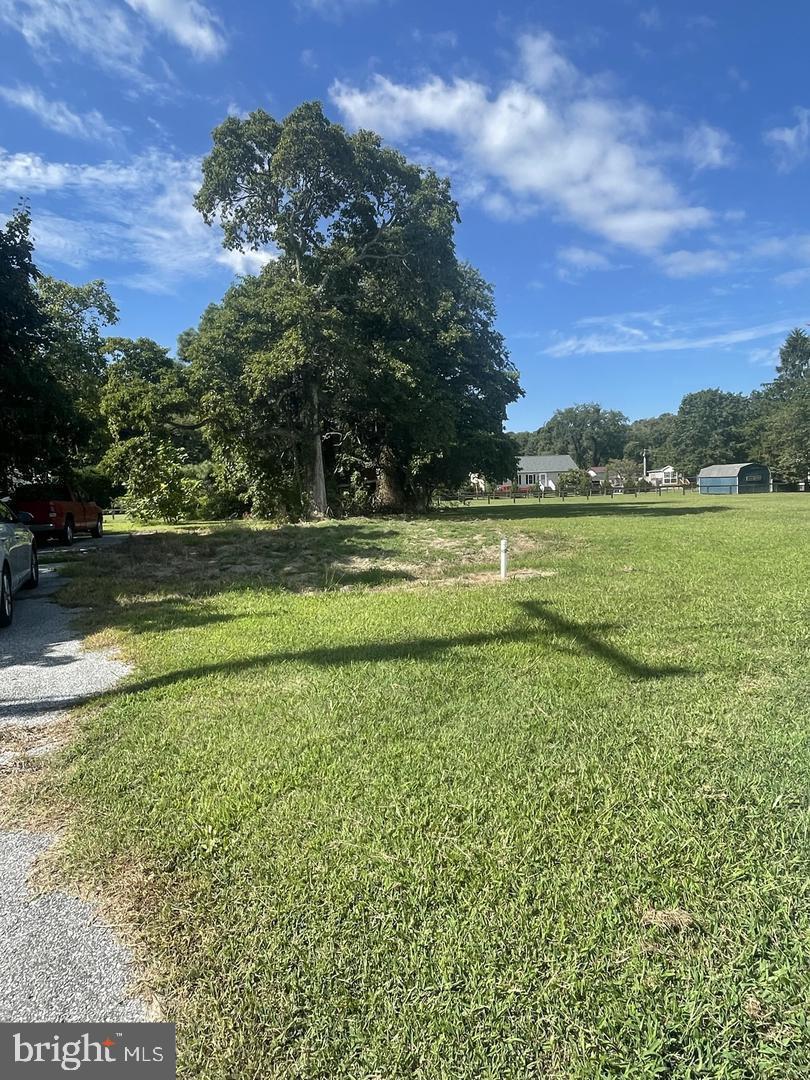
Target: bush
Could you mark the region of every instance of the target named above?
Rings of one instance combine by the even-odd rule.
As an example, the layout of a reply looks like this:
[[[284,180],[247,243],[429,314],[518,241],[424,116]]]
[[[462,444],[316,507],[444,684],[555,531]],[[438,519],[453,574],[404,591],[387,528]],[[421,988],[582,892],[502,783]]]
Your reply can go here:
[[[147,521],[161,520],[173,523],[193,515],[202,482],[190,473],[184,452],[167,442],[153,442],[146,437],[132,439],[114,448],[105,459],[125,483],[127,495],[120,500],[132,517]]]
[[[109,508],[120,498],[125,490],[101,465],[96,465],[73,470],[72,479],[76,487],[103,508]]]
[[[577,469],[562,473],[559,479],[560,490],[567,494],[574,493],[582,495],[590,495],[592,487],[592,478],[585,470]]]

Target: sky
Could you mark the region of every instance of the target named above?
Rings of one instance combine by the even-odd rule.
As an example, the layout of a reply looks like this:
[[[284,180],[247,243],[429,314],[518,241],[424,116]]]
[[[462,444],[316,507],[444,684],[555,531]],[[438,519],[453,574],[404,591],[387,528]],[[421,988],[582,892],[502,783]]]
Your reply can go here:
[[[410,157],[451,177],[461,215],[456,248],[493,283],[501,328],[526,394],[510,411],[509,427],[534,430],[557,408],[593,399],[634,419],[676,409],[684,393],[711,386],[744,393],[772,377],[779,345],[790,328],[810,322],[810,86],[807,62],[810,7],[796,0],[645,3],[632,0],[549,0],[543,3],[472,4],[467,0],[0,0],[0,219],[24,197],[32,208],[37,262],[44,271],[76,283],[103,277],[121,312],[116,334],[152,337],[169,348],[238,275],[258,271],[273,253],[225,251],[216,228],[206,227],[192,205],[212,129],[227,116],[263,108],[279,119],[304,100],[321,99],[329,116],[351,128],[372,128]]]

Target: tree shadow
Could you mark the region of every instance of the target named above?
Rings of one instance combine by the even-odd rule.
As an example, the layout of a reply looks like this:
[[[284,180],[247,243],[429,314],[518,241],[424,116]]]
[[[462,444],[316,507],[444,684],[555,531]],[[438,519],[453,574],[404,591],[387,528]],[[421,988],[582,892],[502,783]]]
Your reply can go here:
[[[401,661],[429,662],[457,649],[508,644],[539,644],[559,636],[567,640],[557,651],[578,657],[589,656],[602,661],[632,681],[659,679],[694,674],[691,669],[673,665],[649,665],[607,642],[602,635],[624,628],[617,623],[576,623],[555,612],[549,602],[527,601],[517,605],[529,621],[500,630],[449,636],[432,636],[393,642],[371,642],[269,652],[259,655],[204,664],[139,681],[126,683],[102,695],[102,699],[162,689],[185,681],[219,675],[231,676],[289,663],[299,663],[323,667],[344,667]]]
[[[613,502],[600,503],[590,500],[576,502],[569,498],[563,499],[537,501],[526,505],[500,505],[496,503],[470,506],[465,508],[438,509],[432,512],[439,520],[468,521],[475,520],[534,519],[543,518],[548,520],[576,517],[628,517],[665,518],[727,512],[732,507],[725,506],[674,506],[670,504]]]
[[[237,523],[132,535],[123,542],[75,562],[60,564],[70,582],[62,601],[86,609],[81,619],[85,632],[111,628],[139,634],[193,628],[236,619],[240,614],[218,611],[208,602],[224,592],[267,590],[289,593],[337,591],[354,587],[376,587],[415,580],[415,575],[404,562],[396,544],[401,537],[398,531],[364,523],[335,523],[319,528],[285,526],[275,529],[253,529]]]
[[[574,622],[553,611],[551,603],[542,601],[522,601],[519,605],[529,617],[542,620],[550,632],[566,637],[577,645],[582,652],[602,660],[615,669],[636,680],[652,679],[680,675],[692,674],[691,669],[672,665],[656,666],[645,664],[600,638],[593,632],[604,628]]]

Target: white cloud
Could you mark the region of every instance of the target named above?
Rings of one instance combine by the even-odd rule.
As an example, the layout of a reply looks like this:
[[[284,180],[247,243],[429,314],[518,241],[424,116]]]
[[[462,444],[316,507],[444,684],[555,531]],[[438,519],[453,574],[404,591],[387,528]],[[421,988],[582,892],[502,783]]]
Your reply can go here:
[[[70,55],[77,53],[91,57],[103,68],[129,78],[142,77],[140,64],[145,48],[145,38],[136,22],[120,7],[111,5],[102,0],[0,0],[0,22],[18,30],[39,60],[59,58],[64,54],[64,46],[69,46]]]
[[[215,58],[225,50],[226,43],[219,20],[198,0],[126,0],[128,6],[143,16],[159,29],[169,35],[199,58]]]
[[[227,116],[234,116],[244,120],[250,115],[250,110],[248,109],[241,108],[238,103],[234,101],[230,101],[227,106]]]
[[[612,264],[606,256],[599,252],[576,246],[569,246],[558,250],[557,255],[558,260],[564,264],[577,270],[608,270],[612,268]]]
[[[296,6],[301,10],[307,10],[327,18],[338,19],[344,15],[361,8],[370,6],[378,0],[295,0]]]
[[[661,13],[658,7],[653,6],[648,9],[643,10],[638,13],[638,19],[642,26],[648,29],[656,29],[660,28],[662,21]]]
[[[779,347],[774,345],[751,350],[749,354],[749,361],[752,365],[766,367],[776,367],[779,361]]]
[[[450,30],[431,32],[423,32],[417,28],[413,30],[411,34],[412,40],[418,44],[426,44],[435,50],[439,50],[454,49],[458,47],[458,35],[455,31]]]
[[[273,258],[272,251],[237,253],[222,249],[220,230],[206,226],[191,203],[201,180],[199,158],[177,158],[154,149],[126,163],[107,162],[96,166],[49,162],[36,155],[8,154],[0,149],[0,190],[50,197],[48,209],[41,209],[33,197],[33,231],[38,259],[79,267],[110,263],[109,278],[147,291],[170,292],[191,279],[205,278],[221,266],[235,273],[255,272]]]
[[[198,57],[210,58],[219,55],[225,47],[225,40],[220,26],[214,15],[198,0],[49,0],[0,0],[0,22],[21,34],[39,62],[50,63],[85,57],[118,78],[126,79],[139,93],[164,91],[173,78],[167,66],[158,57],[159,78],[154,78],[144,69],[149,47],[148,28],[155,28],[168,34]]]
[[[781,273],[774,280],[779,285],[792,288],[810,282],[810,266],[805,266]]]
[[[551,34],[541,32],[531,35],[524,35],[519,42],[520,57],[523,73],[528,85],[539,91],[545,90],[554,85],[570,85],[581,77],[575,66],[560,53]]]
[[[0,190],[15,191],[25,195],[61,189],[75,189],[96,190],[107,187],[125,188],[139,186],[143,175],[137,166],[111,162],[89,165],[81,165],[48,161],[39,155],[30,153],[9,153],[0,146]]]
[[[699,169],[728,167],[734,162],[734,146],[731,137],[725,132],[706,124],[701,124],[687,133],[684,142],[684,152],[687,158]]]
[[[692,30],[696,30],[708,32],[716,28],[717,24],[716,20],[704,14],[698,14],[687,17],[686,22],[687,29]]]
[[[750,88],[750,84],[742,75],[738,68],[732,66],[727,69],[727,74],[730,81],[734,83],[738,91],[744,93]]]
[[[559,249],[556,254],[557,262],[557,275],[561,280],[572,283],[578,282],[588,272],[603,272],[622,269],[601,252],[575,245],[571,245]]]
[[[98,222],[72,220],[46,210],[39,210],[33,223],[33,236],[35,243],[35,259],[40,266],[56,263],[81,270],[87,266],[89,253],[104,251],[114,252],[121,239],[118,230],[108,225],[103,226]]]
[[[796,107],[793,112],[798,122],[792,127],[788,126],[773,128],[765,132],[763,140],[775,150],[779,171],[788,171],[807,157],[810,153],[810,108]]]
[[[118,139],[118,132],[107,123],[101,113],[96,110],[81,114],[74,111],[64,102],[47,99],[41,91],[34,87],[28,86],[6,87],[0,86],[0,97],[9,104],[29,111],[46,127],[59,133],[84,139],[114,141]]]
[[[757,256],[773,258],[784,256],[800,260],[810,260],[810,234],[793,234],[782,236],[773,236],[765,239],[755,244],[752,250],[753,254]]]
[[[658,261],[667,276],[674,278],[684,278],[722,272],[727,269],[733,260],[733,255],[728,252],[709,249],[698,251],[680,250],[665,254],[660,256]]]
[[[562,338],[546,349],[546,354],[555,357],[596,354],[677,352],[715,348],[726,348],[784,334],[803,320],[794,318],[732,330],[718,330],[704,334],[686,333],[661,323],[642,322],[641,327],[615,322],[598,331]]]
[[[377,74],[365,90],[337,80],[330,89],[331,97],[350,126],[371,128],[397,141],[439,134],[454,139],[468,183],[471,176],[480,182],[492,205],[518,204],[521,209],[548,207],[587,230],[614,243],[642,251],[654,251],[680,231],[707,225],[713,217],[705,207],[690,204],[665,174],[650,133],[650,113],[637,105],[600,96],[595,85],[562,55],[550,35],[525,35],[519,42],[521,80],[515,79],[496,91],[476,80],[458,78],[451,81],[435,76],[410,86]]]

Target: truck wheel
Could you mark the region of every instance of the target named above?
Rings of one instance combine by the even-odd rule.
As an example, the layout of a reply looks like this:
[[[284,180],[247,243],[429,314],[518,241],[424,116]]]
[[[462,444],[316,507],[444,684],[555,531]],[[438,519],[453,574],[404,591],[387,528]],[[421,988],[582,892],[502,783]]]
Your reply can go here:
[[[72,546],[74,539],[74,524],[72,518],[66,519],[64,528],[62,531],[62,537],[63,541],[66,546]]]
[[[39,571],[37,550],[35,545],[32,545],[31,554],[31,564],[30,575],[23,587],[30,590],[36,588],[39,583]]]
[[[2,569],[2,574],[0,577],[0,627],[6,627],[11,624],[13,616],[13,605],[11,575],[8,566],[4,565]]]
[[[103,519],[100,515],[97,519],[96,525],[92,528],[91,527],[90,533],[93,538],[101,538],[103,534]]]

